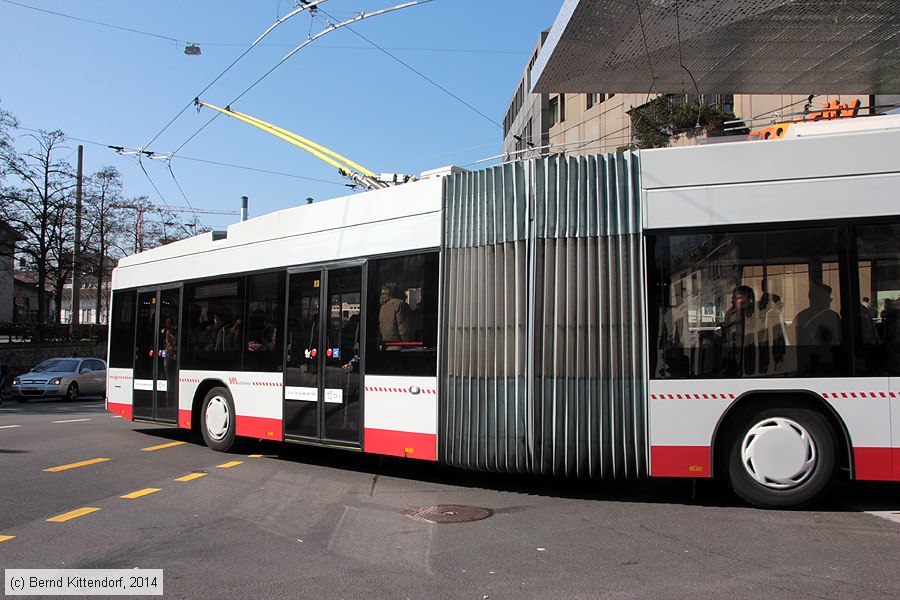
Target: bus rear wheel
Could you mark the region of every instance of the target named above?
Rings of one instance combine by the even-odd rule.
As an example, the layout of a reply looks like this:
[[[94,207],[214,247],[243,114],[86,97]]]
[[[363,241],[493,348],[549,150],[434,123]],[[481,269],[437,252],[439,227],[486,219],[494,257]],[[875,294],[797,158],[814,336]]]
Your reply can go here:
[[[838,469],[838,443],[834,431],[822,414],[808,408],[780,408],[768,407],[747,415],[735,429],[728,447],[728,478],[732,488],[739,496],[751,504],[763,508],[800,508],[817,500],[826,492],[836,477]]]
[[[235,413],[233,400],[229,391],[222,387],[215,387],[208,392],[203,400],[200,426],[204,441],[211,449],[224,452],[234,448],[236,444]]]

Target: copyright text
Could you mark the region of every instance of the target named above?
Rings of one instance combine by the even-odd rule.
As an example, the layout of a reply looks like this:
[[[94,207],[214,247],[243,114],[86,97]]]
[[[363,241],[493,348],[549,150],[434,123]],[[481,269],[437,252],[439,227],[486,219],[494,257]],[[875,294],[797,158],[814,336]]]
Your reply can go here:
[[[163,595],[163,569],[5,569],[5,595]]]

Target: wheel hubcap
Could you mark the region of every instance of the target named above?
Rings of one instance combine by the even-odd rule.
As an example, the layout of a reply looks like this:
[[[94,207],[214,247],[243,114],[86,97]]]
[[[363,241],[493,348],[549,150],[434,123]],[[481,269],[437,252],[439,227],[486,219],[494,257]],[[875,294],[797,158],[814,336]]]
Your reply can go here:
[[[750,476],[760,484],[770,489],[781,490],[796,487],[808,479],[814,471],[817,463],[817,452],[815,442],[806,430],[799,423],[781,416],[762,420],[749,429],[742,442],[741,449],[742,463]]]
[[[206,413],[206,428],[209,436],[218,441],[224,438],[228,431],[230,423],[230,415],[226,400],[220,396],[215,396],[208,402]]]

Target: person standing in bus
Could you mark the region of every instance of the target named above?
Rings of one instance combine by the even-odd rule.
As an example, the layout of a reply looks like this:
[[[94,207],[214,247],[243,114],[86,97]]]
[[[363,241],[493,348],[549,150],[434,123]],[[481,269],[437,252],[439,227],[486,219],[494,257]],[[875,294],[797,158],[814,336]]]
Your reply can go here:
[[[724,339],[725,355],[724,376],[736,377],[746,374],[753,374],[756,370],[756,323],[754,302],[755,296],[753,291],[749,286],[741,285],[735,287],[732,292],[731,306],[725,314],[722,330]]]
[[[768,292],[767,279],[762,279],[762,294],[756,306],[757,320],[760,327],[757,335],[759,355],[758,373],[763,374],[769,373],[774,374],[782,373],[793,368],[785,363],[786,348],[788,344],[786,327],[783,315],[783,306],[780,295]]]
[[[178,375],[177,368],[177,325],[172,317],[165,318],[165,325],[161,332],[163,339],[164,351],[165,353],[163,363],[167,383],[166,400],[166,406],[171,407],[175,405],[177,396]]]
[[[841,342],[841,324],[839,314],[830,308],[832,301],[832,288],[821,282],[812,282],[808,293],[809,307],[799,312],[796,317],[797,339],[800,355],[800,371],[810,374],[829,374],[833,369]]]
[[[404,299],[404,295],[396,283],[388,283],[381,287],[380,298],[379,326],[383,345],[385,350],[399,350],[400,346],[391,343],[411,341],[413,329],[411,310],[408,304]]]
[[[896,374],[900,373],[900,298],[896,299],[886,299],[884,303],[885,309],[882,313],[882,323],[884,335],[883,339],[886,356],[885,356],[888,373],[892,374]]]

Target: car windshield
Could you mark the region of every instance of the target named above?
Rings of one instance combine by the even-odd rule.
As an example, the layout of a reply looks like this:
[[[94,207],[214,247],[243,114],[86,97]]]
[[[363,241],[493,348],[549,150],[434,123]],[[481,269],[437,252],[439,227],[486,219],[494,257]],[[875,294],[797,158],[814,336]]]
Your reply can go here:
[[[42,362],[33,369],[34,372],[48,371],[53,372],[74,372],[78,365],[79,361],[75,359],[49,359]]]

